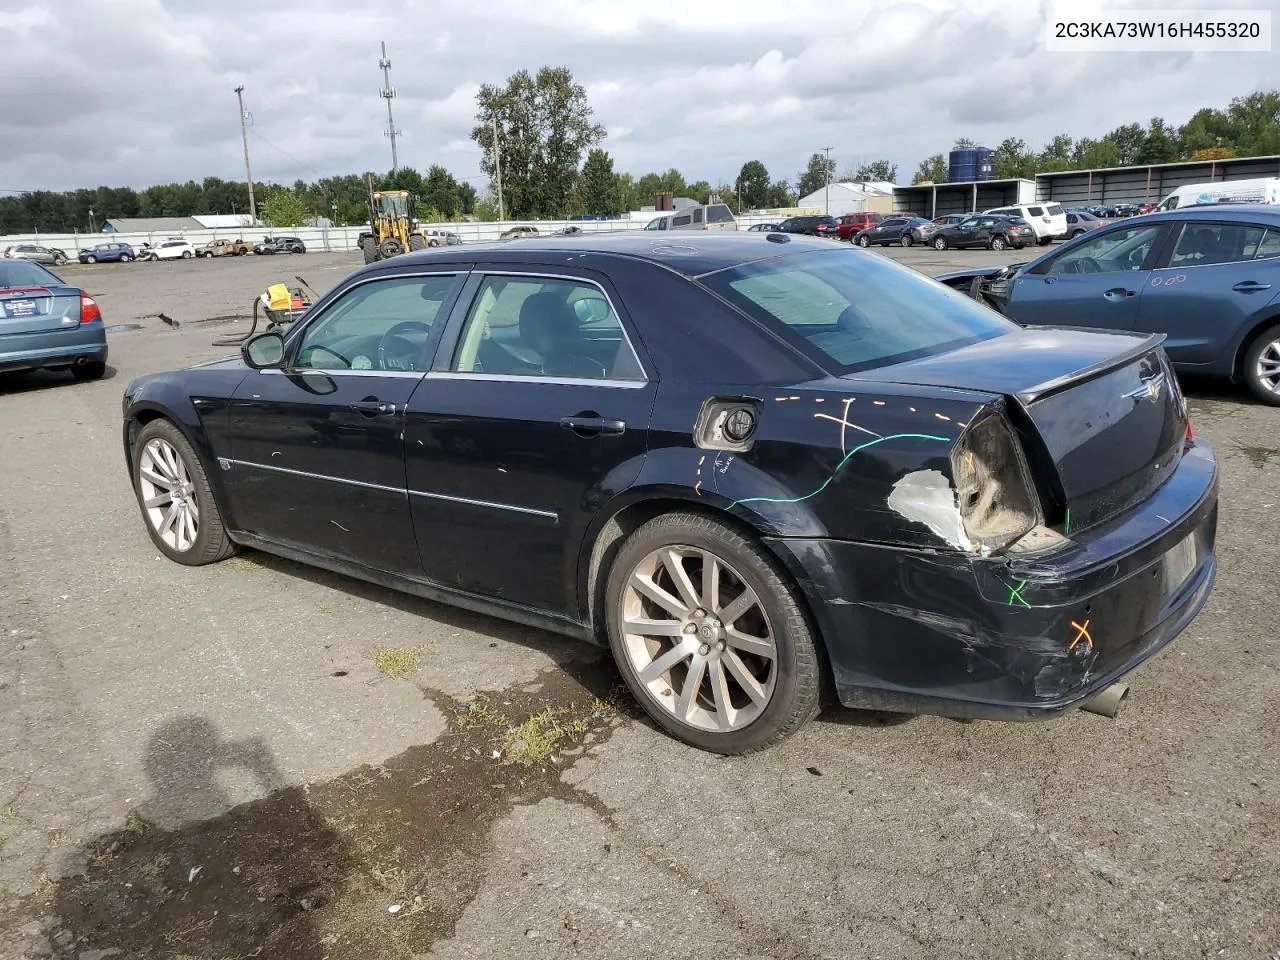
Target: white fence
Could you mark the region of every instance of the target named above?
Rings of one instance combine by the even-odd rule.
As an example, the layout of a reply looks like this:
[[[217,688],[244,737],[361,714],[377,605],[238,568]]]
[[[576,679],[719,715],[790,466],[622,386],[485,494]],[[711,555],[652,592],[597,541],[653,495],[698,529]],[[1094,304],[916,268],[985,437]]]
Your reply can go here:
[[[0,237],[0,248],[11,244],[31,243],[63,250],[74,259],[78,250],[106,242],[124,242],[138,247],[144,242],[154,245],[172,237],[185,239],[198,247],[214,239],[225,238],[255,242],[268,234],[298,236],[310,251],[319,252],[356,250],[359,235],[367,226],[328,228],[228,228],[186,231],[141,233],[25,234]],[[517,225],[533,225],[543,236],[565,226],[577,226],[585,233],[609,233],[642,230],[648,220],[607,220],[603,221],[518,221],[423,224],[424,229],[449,231],[456,234],[466,243],[498,240],[503,231]],[[756,223],[775,222],[772,217],[748,214],[738,218],[739,228],[744,230]]]

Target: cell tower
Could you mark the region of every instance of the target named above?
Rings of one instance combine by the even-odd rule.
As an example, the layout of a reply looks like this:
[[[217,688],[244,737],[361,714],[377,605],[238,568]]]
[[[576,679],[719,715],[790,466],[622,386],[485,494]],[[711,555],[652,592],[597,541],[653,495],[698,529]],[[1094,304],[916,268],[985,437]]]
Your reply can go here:
[[[380,44],[382,53],[379,64],[384,76],[384,83],[379,95],[386,100],[388,116],[388,127],[383,134],[390,139],[392,158],[392,173],[394,174],[398,168],[396,141],[397,137],[401,136],[401,132],[394,124],[391,101],[396,95],[396,90],[390,83],[390,72],[391,62],[387,56],[385,41]]]

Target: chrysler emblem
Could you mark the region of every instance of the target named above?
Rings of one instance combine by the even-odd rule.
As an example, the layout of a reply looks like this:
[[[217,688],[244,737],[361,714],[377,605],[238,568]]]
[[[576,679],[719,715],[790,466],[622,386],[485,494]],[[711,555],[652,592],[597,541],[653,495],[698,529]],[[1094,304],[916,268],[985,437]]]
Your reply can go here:
[[[1123,395],[1125,398],[1140,401],[1144,399],[1158,400],[1160,393],[1165,381],[1165,375],[1161,373],[1142,381],[1142,386]]]

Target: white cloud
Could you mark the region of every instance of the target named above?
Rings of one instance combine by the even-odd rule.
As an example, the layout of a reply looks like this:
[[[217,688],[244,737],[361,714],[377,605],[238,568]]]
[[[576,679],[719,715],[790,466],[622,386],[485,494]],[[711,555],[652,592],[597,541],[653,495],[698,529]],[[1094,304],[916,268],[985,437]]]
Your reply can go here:
[[[732,181],[744,161],[760,158],[774,177],[794,178],[813,151],[830,144],[840,168],[860,160],[889,158],[905,180],[919,160],[965,135],[992,145],[1011,135],[1038,146],[1056,134],[1095,137],[1118,125],[1159,115],[1173,122],[1258,87],[1280,87],[1280,59],[1273,55],[1066,55],[1043,51],[1042,0],[922,0],[871,4],[817,0],[654,0],[634,5],[611,0],[364,0],[311,0],[305,8],[240,0],[196,4],[181,0],[7,0],[0,15],[0,87],[9,93],[0,102],[0,185],[9,188],[65,188],[240,176],[240,145],[233,87],[241,82],[255,123],[250,141],[256,175],[281,181],[389,167],[378,43],[388,43],[403,162],[422,168],[440,161],[461,177],[477,177],[479,153],[470,139],[479,84],[502,83],[515,70],[565,64],[586,87],[618,169],[637,174],[676,166],[689,180]],[[1108,0],[1106,7],[1208,6],[1201,0]],[[1276,9],[1280,0],[1233,0],[1233,5]]]

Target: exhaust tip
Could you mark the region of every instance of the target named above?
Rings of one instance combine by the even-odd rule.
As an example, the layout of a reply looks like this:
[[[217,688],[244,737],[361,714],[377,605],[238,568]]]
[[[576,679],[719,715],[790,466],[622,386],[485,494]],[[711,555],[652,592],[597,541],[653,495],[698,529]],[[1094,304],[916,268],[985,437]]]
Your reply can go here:
[[[1082,704],[1079,709],[1114,719],[1117,716],[1122,703],[1127,697],[1129,693],[1129,685],[1120,681],[1110,685],[1097,693]]]

